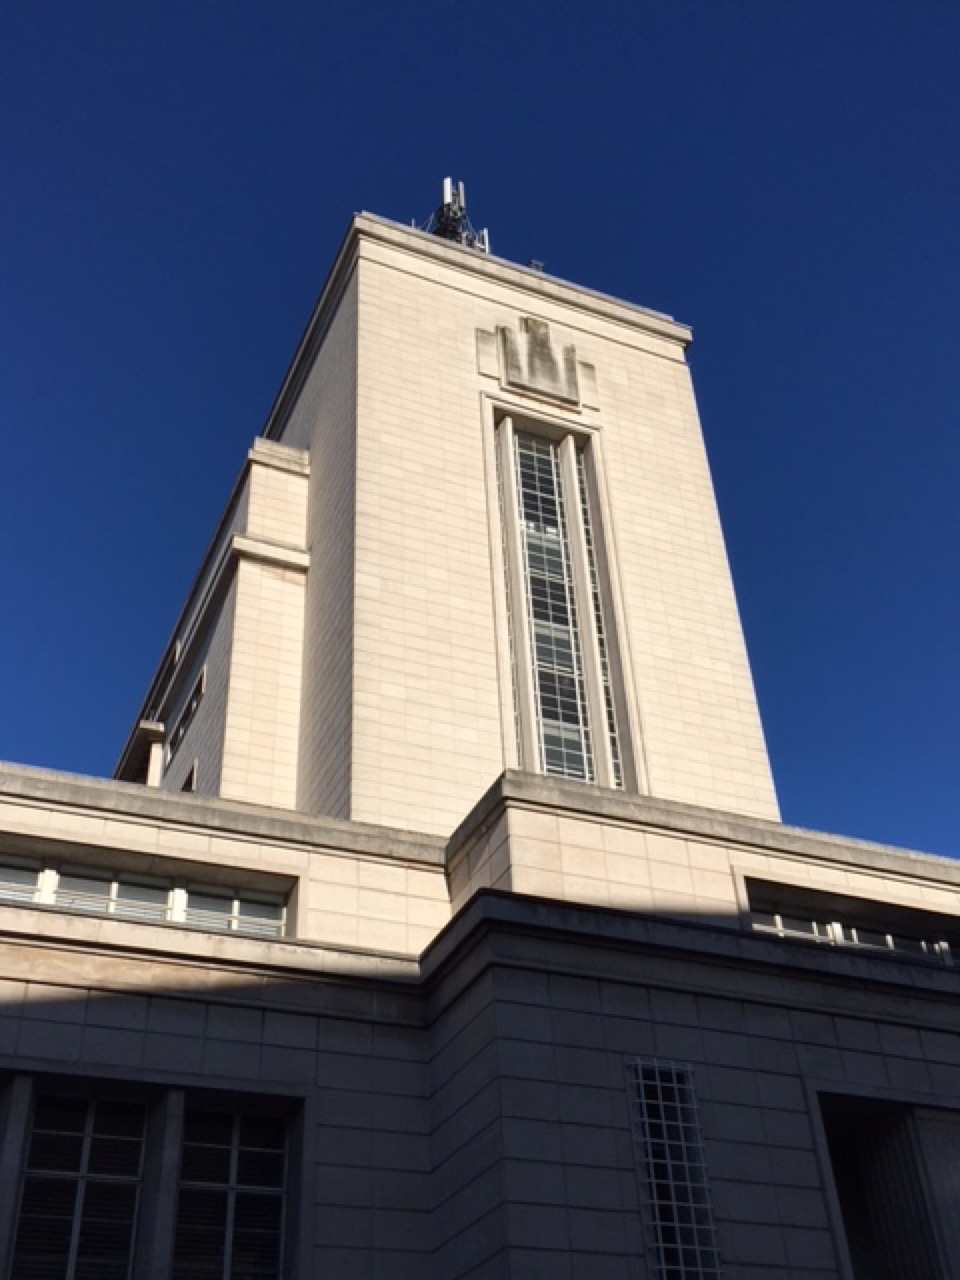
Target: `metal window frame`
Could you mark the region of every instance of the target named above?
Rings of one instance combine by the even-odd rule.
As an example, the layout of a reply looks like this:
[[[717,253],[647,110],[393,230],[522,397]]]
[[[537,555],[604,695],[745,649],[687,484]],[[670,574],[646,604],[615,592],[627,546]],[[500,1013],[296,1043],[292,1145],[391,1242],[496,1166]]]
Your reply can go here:
[[[670,1060],[639,1058],[627,1063],[631,1117],[644,1216],[649,1262],[659,1280],[723,1280],[710,1197],[707,1170],[692,1065]],[[693,1233],[693,1241],[680,1242],[681,1230]],[[678,1238],[670,1241],[672,1231]]]
[[[766,911],[774,920],[773,924],[763,923],[756,919],[756,912],[751,912],[751,928],[755,933],[788,941],[810,942],[880,955],[892,955],[902,959],[919,959],[924,962],[938,962],[951,967],[954,962],[949,940],[934,936],[927,937],[899,933],[883,924],[876,925],[855,922],[837,916],[809,917],[810,931],[792,929],[783,922],[789,918],[802,919],[799,915],[791,917],[779,911]],[[875,933],[884,938],[883,943],[863,941],[859,935],[861,930]],[[918,944],[915,948],[903,944],[908,940]]]
[[[19,897],[0,895],[0,906],[40,906],[71,914],[117,919],[128,923],[205,928],[207,932],[229,933],[266,939],[286,938],[290,909],[290,892],[273,894],[268,891],[231,886],[227,888],[188,881],[180,877],[168,879],[120,873],[109,867],[60,866],[13,857],[0,865],[21,868],[36,874],[32,894]],[[167,894],[163,914],[150,915],[124,909],[118,890],[124,885],[161,889]],[[188,918],[190,893],[208,895],[229,903],[229,912],[224,913],[225,924],[205,926]],[[96,881],[104,887],[103,895],[86,895],[90,902],[83,902],[83,891],[77,891],[80,900],[75,904],[59,900],[61,877],[73,875]],[[272,929],[245,927],[244,905],[259,903],[279,908],[279,918]]]
[[[533,638],[527,600],[527,575],[520,519],[520,497],[516,474],[516,434],[542,438],[558,451],[560,493],[563,505],[586,706],[586,726],[593,763],[588,780],[609,788],[626,789],[635,779],[624,698],[619,651],[614,640],[618,621],[604,577],[601,551],[603,523],[597,510],[591,453],[593,442],[586,433],[503,408],[494,410],[493,421],[497,500],[505,566],[503,576],[519,761],[520,767],[546,773],[541,720],[538,707]],[[608,669],[606,682],[596,609],[598,600],[603,611],[605,648]],[[619,765],[614,763],[607,689],[614,708],[614,725],[618,738]],[[592,549],[584,521],[584,495],[591,518]],[[584,451],[584,470],[582,479],[576,455]]]
[[[134,1274],[148,1135],[148,1106],[143,1103],[143,1123],[140,1139],[140,1160],[137,1175],[124,1175],[92,1173],[89,1168],[94,1134],[94,1125],[97,1106],[115,1100],[98,1094],[78,1095],[85,1106],[80,1165],[78,1170],[30,1169],[29,1155],[35,1133],[36,1095],[34,1090],[28,1121],[25,1128],[25,1151],[19,1185],[16,1211],[11,1226],[11,1267],[15,1261],[23,1204],[29,1180],[34,1176],[76,1185],[76,1191],[66,1263],[65,1280],[73,1280],[77,1266],[87,1190],[91,1183],[131,1186],[135,1188],[133,1214],[130,1222],[126,1272],[127,1280]]]
[[[182,1188],[222,1192],[227,1197],[227,1211],[224,1226],[222,1280],[230,1280],[232,1272],[237,1197],[248,1192],[273,1196],[280,1202],[281,1214],[277,1279],[283,1276],[287,1246],[287,1235],[290,1147],[289,1125],[285,1123],[285,1133],[283,1151],[283,1182],[279,1188],[257,1187],[239,1180],[240,1136],[241,1123],[246,1113],[236,1109],[220,1111],[216,1108],[197,1108],[229,1115],[231,1120],[231,1134],[228,1178],[226,1182],[213,1182],[183,1177],[182,1170],[178,1172],[178,1192]],[[174,1224],[174,1237],[179,1224],[179,1195]],[[174,1247],[172,1276],[176,1277],[176,1245]],[[181,1157],[187,1143],[185,1129],[180,1148]]]
[[[281,1203],[281,1233],[275,1275],[278,1280],[306,1275],[306,1261],[296,1258],[290,1243],[311,1201],[311,1171],[303,1152],[304,1120],[302,1111],[310,1105],[294,1096],[174,1087],[80,1077],[21,1074],[0,1081],[0,1272],[5,1277],[12,1263],[20,1222],[20,1210],[26,1178],[36,1099],[40,1093],[77,1099],[86,1105],[84,1173],[64,1173],[64,1178],[136,1183],[138,1192],[131,1231],[127,1276],[142,1280],[170,1280],[173,1270],[175,1236],[184,1145],[184,1119],[187,1104],[200,1111],[215,1110],[231,1116],[235,1149],[240,1150],[239,1136],[242,1119],[257,1115],[268,1115],[283,1123],[283,1184],[275,1192]],[[88,1173],[89,1137],[97,1104],[132,1101],[144,1105],[144,1123],[140,1140],[140,1167],[136,1178]],[[75,1268],[82,1216],[82,1199],[77,1196],[71,1230],[69,1275]],[[231,1177],[233,1195],[262,1190]],[[230,1171],[236,1174],[238,1154]]]
[[[204,663],[186,698],[170,733],[165,752],[165,766],[169,767],[186,737],[205,695],[207,678],[207,667]]]

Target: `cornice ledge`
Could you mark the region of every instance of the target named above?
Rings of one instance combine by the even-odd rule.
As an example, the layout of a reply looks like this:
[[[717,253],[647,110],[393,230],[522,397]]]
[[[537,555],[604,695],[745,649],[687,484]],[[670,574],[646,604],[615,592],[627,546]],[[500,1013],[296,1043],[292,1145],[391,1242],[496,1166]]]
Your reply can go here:
[[[444,863],[444,842],[441,836],[217,798],[168,792],[136,783],[98,778],[0,762],[0,830],[3,826],[3,802],[33,803],[42,808],[100,814],[117,821],[158,823],[210,833],[234,835],[305,848],[310,852],[357,854],[441,867]]]
[[[692,329],[667,314],[507,260],[445,241],[435,236],[365,211],[356,215],[353,225],[361,239],[366,238],[521,288],[528,292],[567,303],[587,312],[654,333],[686,346],[692,342]]]
[[[952,858],[788,826],[774,821],[648,796],[626,794],[593,785],[508,769],[498,778],[454,831],[447,845],[448,866],[498,817],[511,808],[525,808],[619,825],[631,825],[724,844],[728,847],[758,850],[771,854],[798,855],[824,862],[878,871],[891,876],[919,877],[960,887],[960,861]]]
[[[247,533],[235,533],[232,538],[231,551],[235,557],[253,560],[280,568],[306,572],[310,564],[310,553],[287,544],[278,543]]]

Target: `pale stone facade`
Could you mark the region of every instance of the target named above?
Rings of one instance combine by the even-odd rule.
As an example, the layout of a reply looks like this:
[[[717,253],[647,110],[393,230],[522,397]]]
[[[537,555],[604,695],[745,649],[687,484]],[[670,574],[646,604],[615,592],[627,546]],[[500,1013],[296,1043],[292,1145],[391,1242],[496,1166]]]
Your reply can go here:
[[[236,530],[274,548],[274,568],[249,554],[238,573],[230,636],[210,653],[207,677],[218,690],[225,685],[220,663],[230,661],[229,697],[204,717],[205,748],[220,769],[196,750],[199,792],[445,835],[505,768],[526,766],[515,730],[493,434],[504,414],[556,434],[573,433],[591,449],[614,643],[629,791],[770,818],[778,814],[685,356],[690,331],[665,317],[363,215],[355,220],[265,430],[253,459],[249,505],[237,504]],[[546,351],[569,361],[567,390],[542,383],[542,372],[521,371],[532,323]],[[160,785],[180,790],[185,768],[172,761]]]
[[[354,220],[262,437],[254,442],[112,782],[0,765],[0,1280],[316,1280],[960,1280],[960,865],[944,859],[788,828],[779,821],[684,353],[690,332],[667,318],[365,215]],[[553,707],[550,690],[576,686],[578,701]],[[550,732],[570,750],[549,756]]]

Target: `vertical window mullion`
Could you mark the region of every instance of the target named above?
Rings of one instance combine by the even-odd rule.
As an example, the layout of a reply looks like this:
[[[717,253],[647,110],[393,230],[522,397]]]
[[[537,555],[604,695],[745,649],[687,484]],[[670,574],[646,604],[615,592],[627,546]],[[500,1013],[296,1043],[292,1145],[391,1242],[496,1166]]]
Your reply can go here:
[[[581,637],[581,650],[589,723],[593,727],[592,744],[596,782],[611,789],[616,785],[607,718],[596,616],[593,606],[593,591],[590,577],[588,549],[580,499],[580,485],[577,467],[576,443],[573,436],[567,435],[560,445],[560,457],[574,593],[579,605],[578,615]]]
[[[536,709],[536,692],[532,660],[533,644],[524,596],[525,570],[520,527],[521,509],[514,462],[515,436],[512,420],[506,417],[501,421],[497,434],[499,475],[503,498],[502,520],[508,584],[513,597],[510,610],[511,642],[521,766],[529,770],[542,769],[544,765]]]
[[[164,1092],[151,1106],[147,1121],[140,1210],[132,1274],[140,1280],[169,1280],[172,1271],[183,1130],[185,1096],[182,1090],[172,1089]]]
[[[239,1116],[233,1116],[233,1132],[230,1136],[230,1179],[227,1194],[227,1224],[224,1229],[223,1262],[223,1280],[229,1280],[233,1273],[233,1226],[237,1219],[237,1186],[239,1179]]]
[[[77,1180],[77,1190],[66,1274],[66,1280],[73,1280],[79,1247],[80,1232],[83,1223],[85,1194],[89,1165],[95,1107],[94,1103],[88,1101],[85,1122],[80,1169]]]
[[[48,867],[42,870],[39,877],[36,901],[47,906],[55,903],[58,880],[58,873],[56,869]]]
[[[33,1082],[29,1076],[17,1076],[7,1082],[0,1094],[0,1265],[12,1255],[17,1232],[18,1212],[17,1207],[22,1188],[21,1169],[26,1168],[31,1134],[31,1115],[33,1100]]]
[[[628,718],[625,711],[625,695],[622,689],[622,670],[615,656],[618,650],[616,632],[613,623],[615,612],[601,567],[600,523],[599,516],[600,504],[595,484],[591,477],[594,470],[595,454],[583,447],[576,449],[576,465],[581,515],[583,521],[593,612],[597,632],[599,664],[603,689],[603,709],[613,769],[613,785],[618,788],[625,788],[629,766],[629,753],[621,734],[621,724],[626,725]]]
[[[187,904],[187,891],[185,887],[175,886],[171,891],[170,897],[169,918],[172,923],[182,923],[186,920]]]

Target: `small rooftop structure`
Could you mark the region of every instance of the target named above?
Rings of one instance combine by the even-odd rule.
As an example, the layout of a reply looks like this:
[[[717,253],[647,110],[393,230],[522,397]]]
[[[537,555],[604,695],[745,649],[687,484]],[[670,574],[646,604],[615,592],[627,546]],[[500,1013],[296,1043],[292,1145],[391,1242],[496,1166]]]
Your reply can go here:
[[[443,198],[441,204],[420,229],[437,236],[486,253],[490,253],[489,233],[487,229],[476,231],[466,213],[465,187],[463,182],[456,182],[450,177],[443,179]]]

